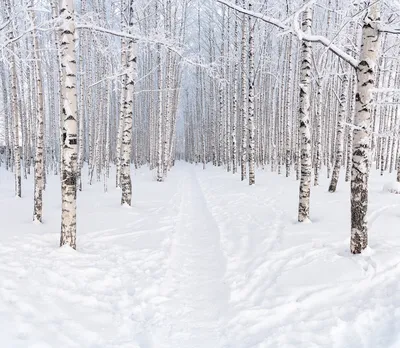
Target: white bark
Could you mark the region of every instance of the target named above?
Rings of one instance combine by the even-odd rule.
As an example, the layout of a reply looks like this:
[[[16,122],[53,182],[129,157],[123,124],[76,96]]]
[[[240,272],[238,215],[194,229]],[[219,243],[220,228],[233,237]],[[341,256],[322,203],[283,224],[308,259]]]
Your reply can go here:
[[[76,250],[76,200],[77,178],[77,107],[76,84],[75,34],[74,9],[74,0],[60,0],[60,16],[62,20],[61,26],[62,30],[61,37],[61,49],[64,97],[63,108],[63,119],[62,142],[63,159],[62,182],[62,210],[61,233],[60,246],[68,245]]]
[[[337,130],[336,139],[336,154],[334,167],[329,188],[329,192],[335,192],[337,185],[339,177],[340,169],[341,168],[344,154],[344,123],[346,119],[347,105],[347,100],[349,81],[348,74],[349,72],[345,70],[343,76],[341,89],[340,102],[336,132]]]
[[[375,77],[377,60],[379,45],[379,29],[378,27],[380,19],[379,8],[379,3],[375,2],[369,9],[363,23],[360,61],[356,70],[357,78],[356,111],[354,122],[353,143],[352,176],[351,179],[351,235],[350,248],[351,252],[357,254],[367,247],[368,243],[368,232],[366,215],[368,206],[368,173],[370,156],[371,113],[373,98],[373,89],[375,82]]]
[[[137,67],[136,42],[132,40],[128,43],[127,62],[127,93],[126,97],[127,107],[124,118],[124,125],[122,138],[121,157],[121,186],[122,190],[121,201],[121,205],[131,205],[132,193],[132,189],[130,167],[131,158],[132,140],[133,111],[134,93],[134,89]],[[133,0],[131,0],[130,5],[132,12]]]
[[[300,112],[299,116],[300,128],[300,134],[301,170],[299,197],[298,221],[303,222],[309,220],[310,200],[311,168],[312,170],[311,155],[311,145],[310,122],[310,93],[311,71],[312,55],[310,42],[303,40],[302,45],[302,52],[300,90]],[[308,8],[305,10],[302,24],[303,30],[306,34],[311,34],[312,14],[312,10]]]
[[[247,15],[243,15],[242,20],[242,44],[241,67],[242,70],[241,75],[241,85],[242,101],[241,116],[242,120],[241,149],[242,150],[241,157],[241,179],[242,181],[246,178],[247,174],[247,125],[248,112],[247,103],[247,83],[246,72],[245,68],[247,65],[246,55],[247,49],[247,32],[248,28],[247,23]],[[246,5],[246,0],[244,0],[244,5]]]
[[[249,143],[249,185],[255,185],[255,140],[254,99],[254,85],[255,75],[254,56],[255,52],[254,41],[254,22],[250,16],[248,21],[249,29],[249,77],[248,100],[248,121]],[[249,2],[249,9],[250,11],[253,5]]]
[[[317,83],[317,90],[316,125],[316,136],[315,147],[314,182],[314,186],[319,186],[319,176],[321,165],[322,141],[322,78],[318,78]]]
[[[35,163],[34,178],[35,176],[34,191],[34,205],[33,220],[35,221],[42,222],[43,195],[44,181],[44,110],[43,89],[41,75],[41,62],[36,29],[33,32],[33,46],[35,61],[36,92],[37,93],[36,110],[36,125],[37,127],[36,132],[37,136],[36,141]],[[34,11],[30,11],[33,26],[35,23],[35,16]]]

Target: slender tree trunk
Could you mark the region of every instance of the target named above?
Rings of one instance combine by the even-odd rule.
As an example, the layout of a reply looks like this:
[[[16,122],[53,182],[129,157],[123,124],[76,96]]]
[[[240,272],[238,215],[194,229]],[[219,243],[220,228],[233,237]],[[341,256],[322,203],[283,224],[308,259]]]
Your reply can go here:
[[[291,96],[290,94],[292,82],[291,78],[292,76],[292,36],[288,37],[287,54],[288,58],[287,65],[287,83],[286,88],[287,90],[285,96],[286,101],[285,102],[285,115],[286,119],[285,128],[285,157],[286,173],[286,177],[290,177],[291,161],[291,121],[292,117],[291,100]]]
[[[302,44],[301,79],[300,84],[300,99],[299,118],[301,153],[301,171],[299,197],[298,222],[304,222],[309,220],[310,200],[311,168],[312,170],[311,155],[311,144],[310,121],[310,92],[311,70],[312,58],[311,43],[303,39]],[[305,33],[310,34],[311,32],[312,16],[312,9],[309,8],[305,10],[302,24],[302,28]]]
[[[241,75],[242,101],[241,117],[242,119],[241,150],[242,150],[241,157],[241,179],[242,181],[246,178],[247,174],[247,133],[247,126],[248,110],[246,101],[247,97],[247,85],[246,70],[245,68],[247,65],[246,59],[247,45],[246,41],[247,37],[246,33],[248,29],[247,22],[247,15],[243,15],[242,20],[242,44],[241,67],[242,70]],[[243,0],[244,6],[245,9],[247,0]]]
[[[13,128],[13,144],[14,148],[15,176],[15,193],[17,197],[21,197],[21,165],[20,138],[20,116],[18,104],[17,81],[17,77],[15,57],[13,55],[11,62],[12,68],[11,66],[12,83],[11,87],[12,91],[12,99],[13,121],[14,121]]]
[[[43,89],[41,75],[41,62],[36,29],[33,32],[33,46],[35,61],[36,89],[37,88],[36,114],[37,136],[36,141],[35,164],[34,177],[35,175],[34,192],[34,205],[33,220],[35,221],[42,222],[43,195],[44,181],[44,110]],[[35,16],[34,11],[30,11],[33,25],[35,25]]]
[[[157,142],[157,181],[161,183],[164,179],[163,174],[163,160],[162,162],[163,156],[162,157],[163,150],[162,146],[163,132],[162,134],[163,126],[163,91],[162,93],[163,79],[161,61],[161,48],[158,44],[157,53],[157,60],[158,64],[157,73],[157,83],[159,91],[158,92],[158,96],[157,119],[157,138],[156,136]]]
[[[75,34],[74,9],[74,0],[60,0],[60,16],[62,20],[61,49],[64,99],[63,106],[63,113],[62,146],[63,154],[62,158],[63,162],[62,179],[62,209],[60,246],[67,245],[76,250],[76,208],[77,174],[77,107],[76,84]]]
[[[321,165],[322,141],[322,78],[318,78],[317,83],[317,99],[316,122],[316,132],[315,153],[315,157],[314,178],[314,186],[319,186],[319,176]]]
[[[134,89],[137,67],[136,44],[132,39],[128,44],[127,73],[127,93],[126,97],[127,103],[127,109],[125,115],[124,127],[123,132],[122,140],[121,171],[121,186],[122,190],[121,201],[121,205],[126,205],[131,206],[132,190],[130,167],[131,160],[132,138],[133,111],[134,95]],[[130,27],[132,27],[133,21],[133,0],[130,0]]]
[[[341,168],[344,154],[344,129],[345,115],[348,110],[347,109],[348,88],[349,80],[347,75],[348,73],[347,68],[344,72],[341,89],[343,90],[340,96],[340,105],[337,124],[336,147],[336,152],[335,163],[333,171],[329,188],[329,192],[335,192],[337,185],[339,177],[340,169]]]
[[[238,108],[238,85],[239,63],[238,57],[239,51],[239,43],[238,18],[237,14],[234,14],[235,19],[234,32],[234,54],[235,58],[234,62],[233,81],[232,107],[233,116],[231,142],[232,140],[232,171],[234,175],[237,171],[237,130]],[[235,1],[236,5],[238,4],[238,0]]]
[[[249,77],[248,100],[248,121],[249,143],[249,185],[255,185],[255,140],[254,99],[254,87],[255,77],[254,54],[255,49],[254,46],[254,28],[255,22],[253,21],[251,16],[249,16],[249,22],[248,20],[249,28]],[[252,10],[252,5],[253,4],[249,3],[249,10]]]
[[[352,166],[351,189],[351,232],[350,249],[352,253],[357,254],[367,247],[368,243],[368,232],[366,215],[368,206],[368,178],[370,155],[371,115],[371,111],[373,99],[373,90],[375,82],[375,76],[377,59],[379,47],[379,32],[378,28],[380,19],[379,8],[379,3],[374,2],[368,10],[368,12],[364,19],[362,34],[362,39],[360,59],[356,72],[357,76],[356,111],[354,122],[355,126],[353,134],[353,153]]]

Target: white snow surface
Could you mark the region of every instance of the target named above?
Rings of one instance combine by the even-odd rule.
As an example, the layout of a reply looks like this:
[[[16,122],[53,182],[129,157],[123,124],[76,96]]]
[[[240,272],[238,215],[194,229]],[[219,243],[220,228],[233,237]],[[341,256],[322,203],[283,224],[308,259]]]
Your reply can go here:
[[[391,193],[400,194],[400,183],[396,181],[391,181],[393,182],[388,182],[384,184],[383,189],[384,192]]]
[[[110,347],[127,348],[314,348],[393,348],[400,347],[400,248],[399,219],[400,195],[386,195],[381,188],[390,179],[395,182],[395,173],[382,177],[374,171],[370,181],[370,247],[361,255],[349,254],[350,215],[349,184],[340,180],[337,193],[327,193],[328,180],[321,178],[322,185],[311,189],[311,224],[297,224],[298,181],[259,169],[256,174],[257,185],[252,187],[224,169],[177,163],[164,183],[157,183],[146,167],[133,172],[133,207],[120,207],[120,191],[114,188],[114,174],[109,178],[109,192],[104,194],[102,182],[86,185],[78,195],[78,221],[77,252],[67,247],[59,248],[61,206],[59,177],[50,175],[44,198],[44,224],[32,223],[33,185],[32,178],[23,181],[23,199],[15,198],[13,175],[0,168],[0,218],[2,222],[0,237],[0,346],[6,348],[106,348]]]

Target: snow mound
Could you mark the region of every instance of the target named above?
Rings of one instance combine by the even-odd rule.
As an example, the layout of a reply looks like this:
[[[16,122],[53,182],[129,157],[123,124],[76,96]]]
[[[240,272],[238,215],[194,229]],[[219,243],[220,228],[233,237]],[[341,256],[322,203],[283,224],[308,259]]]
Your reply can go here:
[[[398,182],[387,182],[389,183],[385,183],[383,187],[383,192],[393,193],[398,194],[400,194],[400,183]]]

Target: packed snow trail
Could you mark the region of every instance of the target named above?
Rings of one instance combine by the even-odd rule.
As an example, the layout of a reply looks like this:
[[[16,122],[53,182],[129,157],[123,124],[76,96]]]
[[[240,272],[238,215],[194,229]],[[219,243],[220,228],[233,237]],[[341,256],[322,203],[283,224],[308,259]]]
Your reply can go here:
[[[220,234],[216,223],[206,204],[205,199],[195,175],[195,170],[191,167],[188,171],[182,172],[183,181],[180,187],[183,192],[178,224],[171,247],[171,257],[165,283],[160,288],[171,296],[161,309],[168,321],[155,332],[155,347],[164,348],[170,347],[179,348],[216,348],[221,347],[221,329],[229,298],[229,291],[223,279],[225,272],[226,264],[220,246]]]

